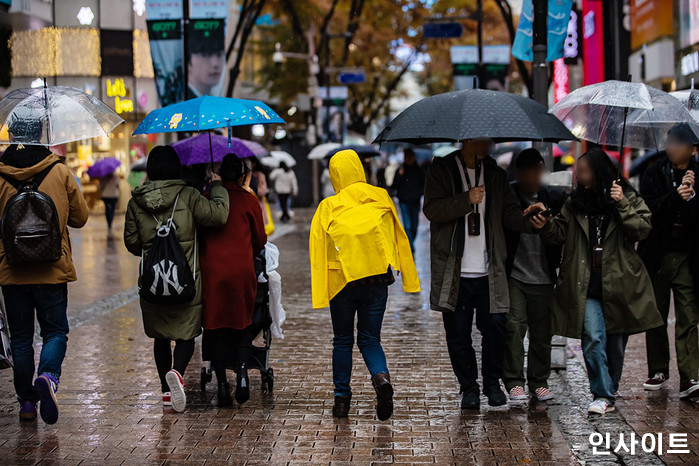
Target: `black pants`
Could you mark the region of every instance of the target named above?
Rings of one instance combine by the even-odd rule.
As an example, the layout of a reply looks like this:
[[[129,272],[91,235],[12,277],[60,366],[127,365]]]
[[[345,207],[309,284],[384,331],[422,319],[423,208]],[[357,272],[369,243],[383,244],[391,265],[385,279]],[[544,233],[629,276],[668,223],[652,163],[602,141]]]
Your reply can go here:
[[[170,390],[166,380],[166,375],[172,368],[184,377],[184,373],[194,353],[195,343],[194,339],[188,340],[176,340],[174,351],[174,362],[173,359],[173,352],[171,346],[171,340],[155,338],[154,341],[154,356],[160,380],[163,393],[171,391]]]
[[[455,312],[443,312],[443,318],[448,350],[453,369],[463,391],[478,390],[478,367],[472,341],[472,331],[474,312],[476,319],[476,326],[482,336],[482,371],[484,391],[488,391],[490,387],[496,386],[502,376],[506,335],[506,314],[491,314],[489,303],[489,287],[488,276],[480,278],[461,278],[460,282],[458,299]]]
[[[249,327],[242,329],[237,329],[227,328],[212,330],[204,330],[204,334],[202,342],[202,354],[204,360],[210,360],[218,381],[226,381],[226,370],[232,363],[234,368],[239,369],[249,361],[253,337]]]
[[[113,221],[115,214],[116,206],[118,202],[118,198],[102,198],[105,208],[105,216],[107,221],[108,227],[111,229]]]
[[[282,211],[281,222],[288,222],[290,218],[288,207],[288,201],[290,194],[288,193],[278,193],[278,197],[279,201]]]

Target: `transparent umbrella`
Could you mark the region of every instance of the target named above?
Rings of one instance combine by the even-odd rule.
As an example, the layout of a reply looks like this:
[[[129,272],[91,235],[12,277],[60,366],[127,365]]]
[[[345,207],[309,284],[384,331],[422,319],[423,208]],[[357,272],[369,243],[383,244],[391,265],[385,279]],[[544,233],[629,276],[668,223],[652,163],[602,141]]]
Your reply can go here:
[[[110,134],[113,129],[125,121],[100,100],[77,89],[69,87],[56,86],[15,90],[7,94],[0,102],[0,143],[14,142],[29,145],[53,145]]]
[[[687,109],[695,121],[699,122],[699,91],[695,90],[692,85],[691,89],[672,92],[670,94],[681,102]]]
[[[577,89],[553,106],[550,111],[564,123],[576,137],[603,145],[659,150],[664,145],[668,130],[673,126],[680,123],[687,123],[699,138],[699,127],[683,104],[677,99],[662,91],[640,83],[617,81],[606,81]]]

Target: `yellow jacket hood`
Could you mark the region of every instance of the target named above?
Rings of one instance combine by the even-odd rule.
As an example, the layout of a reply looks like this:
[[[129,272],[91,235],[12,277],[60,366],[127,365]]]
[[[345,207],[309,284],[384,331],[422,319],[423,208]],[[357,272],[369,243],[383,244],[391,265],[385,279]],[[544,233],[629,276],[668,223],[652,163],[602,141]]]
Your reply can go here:
[[[385,273],[389,267],[401,273],[403,289],[407,292],[420,292],[420,285],[407,236],[398,218],[393,201],[385,190],[365,183],[363,168],[357,154],[352,151],[343,151],[331,157],[330,172],[336,194],[323,200],[316,211],[311,226],[309,245],[312,277],[312,299],[314,308],[324,308],[351,281]]]
[[[364,168],[359,157],[355,151],[351,150],[344,150],[337,153],[330,159],[329,168],[330,180],[336,194],[349,185],[360,182],[366,184],[366,178]]]

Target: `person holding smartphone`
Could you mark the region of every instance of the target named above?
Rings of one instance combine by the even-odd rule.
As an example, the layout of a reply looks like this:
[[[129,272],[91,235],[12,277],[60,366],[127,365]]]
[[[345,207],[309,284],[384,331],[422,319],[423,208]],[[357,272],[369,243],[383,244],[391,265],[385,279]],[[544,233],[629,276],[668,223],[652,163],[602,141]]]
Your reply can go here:
[[[511,401],[526,400],[524,361],[524,337],[529,331],[529,344],[526,380],[529,386],[529,395],[541,401],[552,399],[554,394],[548,389],[547,381],[550,374],[551,356],[550,305],[561,257],[562,249],[560,245],[545,246],[537,233],[525,234],[506,229],[507,241],[507,273],[509,280],[510,307],[506,325],[507,335],[505,352],[503,381]],[[563,191],[542,184],[542,179],[546,171],[543,158],[537,149],[529,148],[520,152],[514,162],[517,179],[512,185],[523,210],[540,201],[547,206],[547,210],[532,213],[549,216],[560,211],[567,197]]]
[[[461,409],[480,409],[480,388],[477,382],[478,367],[472,341],[474,313],[476,325],[482,336],[482,357],[483,393],[487,396],[489,406],[506,405],[507,399],[500,386],[503,368],[506,315],[510,307],[505,261],[507,254],[504,228],[522,232],[531,232],[531,227],[523,216],[519,201],[507,180],[506,174],[489,155],[493,142],[489,139],[469,139],[462,142],[462,149],[442,158],[435,158],[426,179],[423,212],[430,221],[431,239],[431,309],[442,312],[449,356],[463,395]]]
[[[598,148],[581,155],[576,164],[577,186],[559,213],[553,218],[536,214],[531,217],[531,223],[538,230],[545,244],[564,245],[563,258],[553,298],[551,317],[553,335],[582,339],[582,349],[593,399],[588,409],[589,414],[603,414],[613,410],[621,377],[625,351],[628,335],[642,332],[660,326],[663,322],[657,308],[649,275],[635,247],[636,242],[645,239],[651,230],[651,213],[643,200],[623,178],[619,178],[616,168],[607,154]],[[525,214],[547,208],[542,202],[527,208]]]

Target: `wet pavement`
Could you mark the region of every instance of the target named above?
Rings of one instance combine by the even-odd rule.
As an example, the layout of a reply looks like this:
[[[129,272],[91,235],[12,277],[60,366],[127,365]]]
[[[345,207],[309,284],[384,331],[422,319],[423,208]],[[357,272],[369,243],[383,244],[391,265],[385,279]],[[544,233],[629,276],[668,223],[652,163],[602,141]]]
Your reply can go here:
[[[299,212],[294,224],[285,228],[273,239],[282,252],[280,269],[288,321],[284,327],[285,340],[274,340],[270,360],[276,374],[273,393],[262,392],[258,372],[253,372],[251,400],[241,407],[215,408],[215,383],[209,384],[205,393],[200,390],[199,376],[202,365],[198,349],[185,376],[189,401],[187,410],[180,414],[162,409],[156,372],[152,357],[152,342],[143,333],[135,289],[138,259],[126,253],[119,233],[123,223],[117,223],[111,240],[101,218],[93,216],[85,229],[71,235],[80,281],[69,286],[72,329],[58,397],[62,413],[57,424],[19,423],[9,370],[0,372],[0,457],[8,464],[58,463],[63,464],[219,463],[244,464],[347,463],[528,464],[699,464],[699,406],[678,400],[677,368],[672,369],[670,388],[649,394],[640,386],[646,375],[643,336],[631,336],[617,411],[602,418],[588,418],[585,411],[590,400],[578,342],[569,340],[568,370],[552,374],[549,384],[557,399],[546,403],[525,402],[497,408],[488,407],[484,397],[480,412],[460,411],[457,385],[449,364],[440,314],[428,310],[429,273],[428,228],[423,218],[416,257],[423,292],[414,296],[402,293],[399,283],[392,286],[383,328],[383,340],[396,391],[394,416],[385,423],[375,419],[373,388],[357,350],[352,383],[354,394],[349,420],[332,419],[331,323],[328,310],[311,310],[307,241],[310,212]],[[644,452],[639,444],[633,455],[622,450],[608,455],[594,455],[589,442],[590,435],[609,434],[613,451],[621,433],[629,445],[631,434],[663,433],[663,455]],[[688,454],[667,453],[671,434],[687,434]]]

